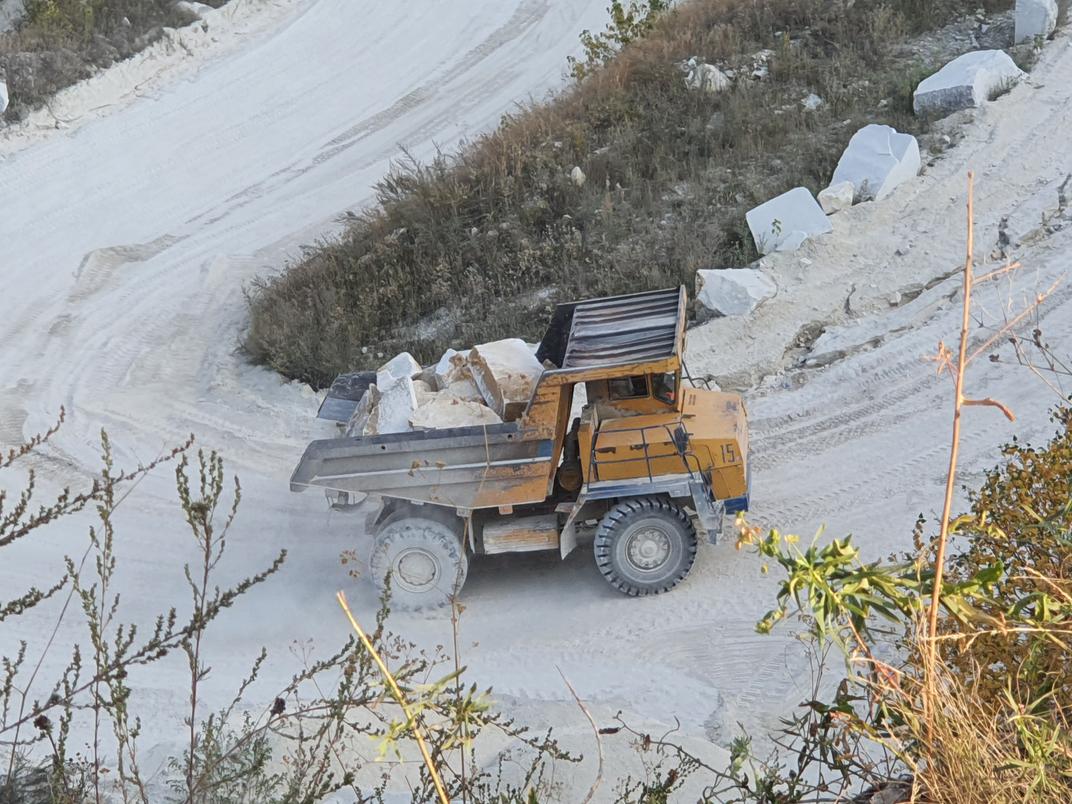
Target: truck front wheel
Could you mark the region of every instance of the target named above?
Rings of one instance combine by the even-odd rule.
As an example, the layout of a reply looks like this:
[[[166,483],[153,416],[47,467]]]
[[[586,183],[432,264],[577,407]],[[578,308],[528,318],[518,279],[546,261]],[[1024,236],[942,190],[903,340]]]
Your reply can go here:
[[[467,576],[468,560],[458,533],[443,522],[423,517],[405,516],[387,520],[376,535],[369,564],[372,576],[379,589],[384,590],[388,575],[391,579],[391,606],[396,609],[411,610],[440,607],[448,603],[460,590]]]
[[[630,596],[645,596],[669,591],[688,575],[694,562],[697,549],[697,536],[691,520],[683,510],[662,498],[634,498],[617,503],[601,520],[595,539],[594,548],[597,565],[604,576],[616,589]]]

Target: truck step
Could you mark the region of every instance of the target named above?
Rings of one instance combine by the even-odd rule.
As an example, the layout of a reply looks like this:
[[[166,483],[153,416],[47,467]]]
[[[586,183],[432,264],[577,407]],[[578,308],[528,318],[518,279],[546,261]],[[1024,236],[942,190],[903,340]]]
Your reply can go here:
[[[513,552],[527,552],[558,549],[559,543],[558,517],[554,514],[549,514],[506,519],[486,524],[483,529],[483,545],[485,554],[493,554]]]

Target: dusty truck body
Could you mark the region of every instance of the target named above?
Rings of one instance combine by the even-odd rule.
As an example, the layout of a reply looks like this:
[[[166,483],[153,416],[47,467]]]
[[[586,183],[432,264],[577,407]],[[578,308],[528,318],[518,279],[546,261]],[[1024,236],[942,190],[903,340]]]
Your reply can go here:
[[[598,567],[611,584],[629,596],[666,592],[687,576],[696,554],[699,530],[715,542],[725,514],[747,509],[749,488],[747,415],[740,396],[695,387],[683,371],[686,299],[683,288],[558,305],[536,356],[546,365],[520,418],[499,424],[314,441],[309,445],[290,482],[292,491],[321,486],[337,504],[371,493],[383,499],[382,507],[369,523],[375,538],[369,569],[381,584],[389,572],[396,602],[415,607],[442,604],[462,587],[471,555],[557,549],[563,558],[578,546],[578,531],[595,526],[594,547]],[[578,417],[573,417],[575,393],[583,387],[586,399]]]

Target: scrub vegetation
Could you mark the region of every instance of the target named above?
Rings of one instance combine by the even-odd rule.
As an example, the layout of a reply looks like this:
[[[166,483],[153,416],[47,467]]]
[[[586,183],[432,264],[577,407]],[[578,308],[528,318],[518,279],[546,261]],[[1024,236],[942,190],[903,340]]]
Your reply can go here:
[[[377,186],[375,205],[357,214],[342,233],[313,246],[280,273],[260,279],[250,291],[250,324],[244,343],[253,360],[321,388],[341,372],[378,366],[381,356],[408,350],[424,362],[436,360],[447,345],[458,348],[505,336],[540,337],[540,325],[555,301],[692,284],[697,268],[742,266],[757,257],[745,221],[746,210],[796,185],[822,190],[852,133],[872,121],[919,134],[926,126],[911,114],[911,93],[920,78],[972,46],[969,33],[979,33],[976,9],[1007,10],[1011,0],[856,0],[692,0],[665,9],[665,4],[615,3],[607,31],[583,34],[586,55],[571,64],[578,81],[547,102],[533,103],[506,116],[496,130],[425,165],[403,158]],[[692,58],[736,72],[732,88],[719,94],[687,89],[682,63]],[[812,112],[801,104],[813,92],[824,102]],[[963,36],[944,36],[940,29],[952,22]]]

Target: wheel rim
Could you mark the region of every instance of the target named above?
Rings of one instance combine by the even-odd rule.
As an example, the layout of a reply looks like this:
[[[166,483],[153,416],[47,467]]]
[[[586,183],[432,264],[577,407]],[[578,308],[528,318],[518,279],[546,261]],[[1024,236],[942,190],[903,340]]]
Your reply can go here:
[[[629,562],[635,569],[644,572],[652,572],[666,564],[672,553],[672,547],[669,535],[663,530],[649,526],[630,535],[626,545],[626,555]]]
[[[426,591],[434,587],[441,574],[439,563],[435,556],[424,550],[417,548],[410,548],[401,552],[396,558],[393,565],[393,578],[400,587],[411,592],[421,592]]]

